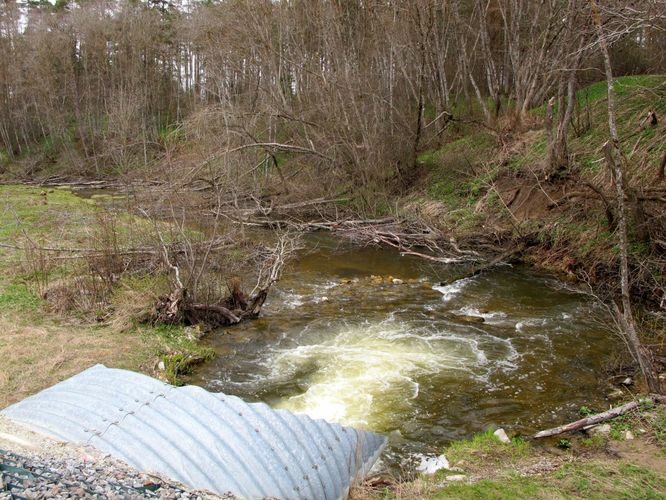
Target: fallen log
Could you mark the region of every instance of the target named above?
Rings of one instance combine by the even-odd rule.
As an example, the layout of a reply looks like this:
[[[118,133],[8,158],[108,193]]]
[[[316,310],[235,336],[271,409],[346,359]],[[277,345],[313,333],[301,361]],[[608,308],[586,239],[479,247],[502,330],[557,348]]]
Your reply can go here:
[[[241,217],[249,222],[253,222],[252,217],[262,216],[267,217],[272,214],[316,206],[321,205],[331,204],[348,201],[348,198],[336,198],[332,199],[324,198],[319,198],[301,202],[291,203],[275,206],[271,204],[265,206],[260,203],[260,200],[255,200],[258,206],[249,208],[237,208],[233,206],[223,209],[213,210],[211,214],[218,215],[235,215]]]
[[[258,218],[243,220],[230,216],[220,211],[219,215],[223,215],[234,223],[247,226],[262,227],[273,229],[292,229],[298,232],[304,232],[327,231],[333,232],[340,231],[348,231],[362,227],[397,223],[396,219],[391,218],[360,220],[345,220],[300,222],[286,219],[280,220],[267,218],[263,219]]]
[[[612,419],[636,409],[642,403],[646,402],[657,403],[666,403],[666,396],[658,395],[651,395],[647,398],[639,401],[633,401],[621,406],[613,408],[607,411],[578,420],[565,425],[560,426],[538,432],[532,437],[539,438],[550,437],[574,431]]]

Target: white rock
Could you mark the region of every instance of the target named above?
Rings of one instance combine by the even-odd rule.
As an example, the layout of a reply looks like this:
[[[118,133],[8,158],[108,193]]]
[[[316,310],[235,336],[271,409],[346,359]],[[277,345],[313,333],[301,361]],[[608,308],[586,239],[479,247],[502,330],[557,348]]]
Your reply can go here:
[[[160,371],[164,371],[165,369],[165,365],[164,361],[160,361],[158,364],[158,368]]]
[[[395,277],[392,281],[393,284],[399,285],[403,284],[403,280],[396,278]]]
[[[591,434],[602,434],[606,435],[610,433],[611,429],[611,428],[610,424],[604,424],[602,425],[596,425],[590,428],[588,431]]]
[[[625,440],[632,440],[634,439],[634,435],[631,431],[627,430],[626,432],[625,430],[625,434],[624,436]]]
[[[425,474],[430,475],[434,474],[438,471],[444,469],[449,469],[449,463],[444,455],[441,455],[437,457],[422,457],[420,465],[417,467],[417,471]]]
[[[462,474],[458,474],[456,475],[451,475],[446,477],[446,480],[449,481],[453,482],[456,481],[464,481],[467,477],[467,476]]]
[[[509,438],[504,430],[504,429],[501,428],[496,430],[493,434],[495,436],[499,439],[500,442],[507,444],[511,442],[510,438]]]

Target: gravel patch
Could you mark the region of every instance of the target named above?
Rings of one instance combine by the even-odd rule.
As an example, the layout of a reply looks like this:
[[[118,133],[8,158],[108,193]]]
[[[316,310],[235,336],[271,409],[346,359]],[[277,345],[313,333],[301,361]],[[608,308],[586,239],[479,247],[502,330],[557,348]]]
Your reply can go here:
[[[233,499],[232,495],[222,496],[203,491],[194,491],[176,482],[163,477],[138,471],[125,463],[91,447],[59,442],[33,432],[6,419],[0,418],[0,500],[15,499],[65,499],[69,498],[98,499],[139,499],[150,498],[203,500],[224,498]]]

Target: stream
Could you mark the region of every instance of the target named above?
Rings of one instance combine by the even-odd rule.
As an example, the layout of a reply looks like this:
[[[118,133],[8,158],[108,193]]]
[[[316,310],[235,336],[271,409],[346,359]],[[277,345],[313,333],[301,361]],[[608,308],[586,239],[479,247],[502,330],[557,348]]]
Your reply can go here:
[[[600,407],[607,405],[603,398],[606,386],[599,375],[612,353],[608,330],[596,320],[600,308],[584,296],[565,291],[557,280],[526,268],[508,266],[445,286],[436,286],[454,272],[450,267],[400,255],[391,249],[354,246],[330,234],[317,233],[305,236],[305,248],[287,269],[282,280],[273,288],[259,318],[210,335],[206,341],[218,354],[215,360],[197,370],[190,383],[311,416],[388,434],[390,443],[383,462],[400,468],[423,454],[438,453],[445,444],[495,426],[505,428],[509,434],[528,434],[575,417],[579,406]]]

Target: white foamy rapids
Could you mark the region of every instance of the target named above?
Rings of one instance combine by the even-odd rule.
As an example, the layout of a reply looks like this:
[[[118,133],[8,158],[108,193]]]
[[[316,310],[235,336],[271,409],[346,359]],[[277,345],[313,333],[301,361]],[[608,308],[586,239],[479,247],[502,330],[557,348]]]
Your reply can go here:
[[[472,281],[472,278],[464,278],[447,285],[436,285],[431,288],[437,291],[443,295],[442,300],[447,302],[460,293],[464,288],[464,287]]]
[[[301,306],[305,303],[305,296],[294,293],[285,293],[283,301],[284,306],[290,309],[295,309]]]
[[[515,324],[515,331],[521,332],[525,330],[525,328],[536,327],[541,327],[545,326],[548,322],[548,318],[534,318],[536,319],[531,319],[520,321]]]
[[[400,322],[390,321],[373,324],[347,325],[323,342],[275,352],[271,360],[272,368],[271,379],[297,378],[305,389],[303,393],[287,398],[279,403],[278,407],[343,424],[381,429],[394,428],[401,420],[415,411],[414,400],[419,396],[419,380],[441,374],[462,379],[483,377],[490,368],[482,343],[493,343],[495,351],[500,350],[510,357],[514,354],[502,342],[496,342],[491,338],[480,339],[475,333],[468,337],[418,328]]]
[[[493,312],[481,311],[477,308],[469,306],[465,306],[455,312],[455,314],[466,316],[477,317],[484,318],[485,321],[503,319],[507,317],[506,313],[499,311]]]

